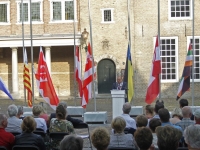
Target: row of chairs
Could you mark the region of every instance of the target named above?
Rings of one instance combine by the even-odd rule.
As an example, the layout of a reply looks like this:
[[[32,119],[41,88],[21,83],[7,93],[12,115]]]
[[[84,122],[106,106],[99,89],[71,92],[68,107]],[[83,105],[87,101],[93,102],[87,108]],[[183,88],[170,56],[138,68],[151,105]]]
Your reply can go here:
[[[90,146],[89,146],[92,150],[92,145],[91,141],[90,136],[89,128],[87,123],[81,122],[83,123],[80,123],[73,128],[78,129],[85,129],[87,130],[87,134],[82,134],[76,135],[82,137],[82,139],[88,139],[89,141]],[[54,140],[59,141],[63,139],[64,137],[65,136],[69,134],[62,132],[58,132],[56,133],[47,133],[49,137],[49,141],[50,143]],[[40,135],[45,139],[46,135],[46,134],[43,130],[39,129],[36,129],[33,133]],[[13,132],[11,133],[15,136],[22,133],[17,132]],[[20,150],[20,148],[18,149],[12,149],[15,150]],[[14,146],[13,148],[17,147],[18,146]],[[22,146],[23,147],[22,145],[21,150],[22,150]],[[27,148],[27,149],[31,150],[28,148]],[[37,149],[32,149],[35,150]],[[1,150],[1,147],[0,149]]]
[[[26,149],[31,150],[40,150],[37,146],[29,145],[16,145],[14,146],[13,146],[12,150],[28,150]],[[5,147],[1,146],[0,145],[0,150],[7,150]]]

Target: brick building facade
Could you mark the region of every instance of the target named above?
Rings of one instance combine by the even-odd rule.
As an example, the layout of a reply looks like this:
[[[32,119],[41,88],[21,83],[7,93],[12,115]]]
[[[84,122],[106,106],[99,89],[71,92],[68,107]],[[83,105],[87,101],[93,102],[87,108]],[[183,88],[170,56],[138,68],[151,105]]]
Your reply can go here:
[[[34,67],[37,68],[37,64],[39,51],[39,46],[43,46],[43,50],[48,53],[47,59],[50,67],[53,84],[59,96],[74,95],[74,85],[73,74],[74,70],[73,37],[73,18],[72,11],[70,7],[74,0],[32,0],[38,4],[33,7],[40,8],[40,14],[35,13],[39,16],[33,24]],[[128,24],[127,1],[117,0],[104,1],[100,0],[90,0],[90,7],[92,24],[93,48],[94,59],[97,63],[97,93],[109,93],[111,88],[111,83],[115,81],[116,75],[122,72],[125,67],[127,46],[128,44]],[[163,98],[176,98],[177,92],[185,61],[187,50],[192,34],[192,0],[160,0],[160,25],[162,68],[161,93]],[[130,0],[130,5],[131,46],[132,60],[134,71],[134,87],[135,98],[144,98],[148,84],[155,39],[158,31],[158,16],[157,1],[151,0],[134,1]],[[22,76],[23,64],[22,43],[21,38],[22,32],[19,14],[20,6],[20,1],[12,1],[0,0],[0,7],[6,5],[10,13],[7,18],[7,22],[0,21],[0,75],[8,86],[11,92],[18,92],[23,98],[23,87]],[[89,32],[88,0],[77,0],[74,7],[76,24],[76,42],[81,46],[82,60],[82,67],[84,71],[85,57],[86,57],[85,48],[81,41],[81,34],[85,29]],[[199,58],[200,32],[198,29],[200,17],[198,16],[199,12],[195,11],[195,81],[194,85],[195,97],[199,97],[198,90],[198,82],[200,78],[200,66]],[[18,77],[18,87],[13,86],[12,53],[17,50]],[[30,65],[30,57],[29,22],[25,24],[25,47],[26,45]],[[199,9],[200,2],[195,1],[195,10]],[[188,92],[183,96],[190,99],[192,93]],[[35,85],[35,96],[39,95]],[[26,5],[29,6],[28,0]]]

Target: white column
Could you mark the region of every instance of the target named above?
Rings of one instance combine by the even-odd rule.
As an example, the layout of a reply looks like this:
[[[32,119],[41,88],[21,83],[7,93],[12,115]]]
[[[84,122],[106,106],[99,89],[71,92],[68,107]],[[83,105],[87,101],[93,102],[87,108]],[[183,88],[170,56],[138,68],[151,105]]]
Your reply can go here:
[[[12,51],[12,93],[13,95],[14,93],[13,98],[17,98],[19,95],[19,91],[18,87],[19,83],[18,78],[18,58],[17,51],[17,47],[11,47]]]
[[[51,73],[51,50],[50,52],[51,48],[50,46],[47,47],[45,47],[45,57],[48,68],[50,75]]]

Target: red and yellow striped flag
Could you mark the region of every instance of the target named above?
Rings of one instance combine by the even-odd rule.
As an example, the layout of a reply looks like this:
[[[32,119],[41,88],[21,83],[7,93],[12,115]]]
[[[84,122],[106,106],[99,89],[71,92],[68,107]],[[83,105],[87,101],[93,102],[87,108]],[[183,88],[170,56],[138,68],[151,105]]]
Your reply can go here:
[[[25,48],[24,53],[24,65],[23,78],[24,88],[25,88],[27,92],[27,96],[28,106],[31,107],[32,107],[32,91],[31,86],[30,75],[28,67],[28,62],[26,50]]]

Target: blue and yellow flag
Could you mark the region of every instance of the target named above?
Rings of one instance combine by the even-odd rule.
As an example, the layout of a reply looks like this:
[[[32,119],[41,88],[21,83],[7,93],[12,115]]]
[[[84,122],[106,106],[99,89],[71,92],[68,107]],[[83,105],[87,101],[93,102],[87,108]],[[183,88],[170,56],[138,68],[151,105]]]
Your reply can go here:
[[[133,80],[133,69],[131,55],[129,44],[128,45],[127,55],[126,62],[126,66],[125,70],[124,79],[123,81],[127,83],[127,96],[128,102],[131,102],[132,99],[134,94],[134,88],[133,83],[134,85]]]

